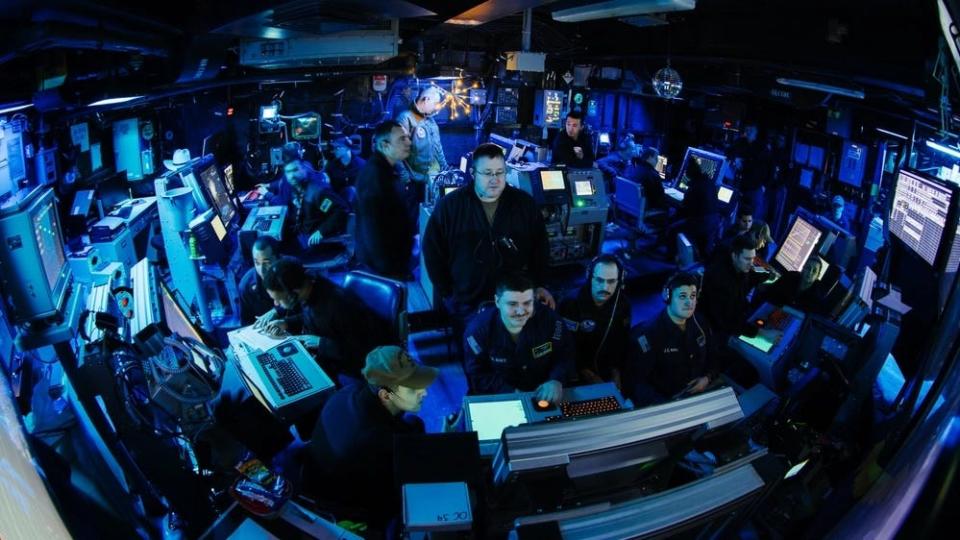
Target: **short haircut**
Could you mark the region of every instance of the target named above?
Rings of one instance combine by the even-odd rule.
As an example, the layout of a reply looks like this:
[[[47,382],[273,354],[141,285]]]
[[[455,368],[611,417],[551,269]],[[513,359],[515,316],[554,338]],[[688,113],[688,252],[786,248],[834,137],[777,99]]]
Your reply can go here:
[[[616,266],[618,274],[618,280],[623,271],[623,267],[621,261],[614,255],[607,253],[599,255],[595,258],[589,270],[590,275],[590,279],[592,279],[594,275],[597,266],[601,264],[612,264]]]
[[[299,162],[303,160],[302,154],[303,150],[300,144],[296,142],[289,142],[282,147],[281,154],[283,165],[285,166],[292,162]]]
[[[308,282],[308,276],[302,263],[294,257],[285,256],[280,258],[272,265],[263,271],[263,285],[265,289],[286,293],[290,293],[295,290],[300,289]]]
[[[496,286],[496,296],[500,296],[504,291],[522,292],[535,289],[535,286],[532,280],[524,274],[506,274],[498,279]]]
[[[397,122],[393,120],[387,120],[382,122],[375,127],[372,137],[374,149],[378,150],[381,142],[390,138],[392,132],[394,128],[402,128],[402,126]]]
[[[659,157],[659,151],[655,147],[649,146],[643,149],[639,155],[640,160],[644,161],[648,161],[654,157]]]
[[[684,286],[695,286],[699,292],[700,282],[700,278],[697,274],[690,272],[677,272],[670,277],[664,286],[667,291],[668,296],[672,296],[673,291],[678,288]]]
[[[255,240],[252,246],[252,251],[265,251],[269,249],[274,256],[278,256],[280,246],[278,241],[271,236],[266,235],[262,235]]]
[[[484,157],[491,159],[499,158],[505,160],[503,150],[495,144],[491,143],[482,143],[473,150],[472,161],[473,166],[476,167],[476,164],[479,158]]]
[[[583,122],[583,115],[580,111],[574,110],[570,110],[567,114],[565,118],[569,119],[570,118],[576,119],[581,121],[581,125]]]
[[[735,237],[731,243],[730,250],[731,254],[739,255],[744,250],[756,250],[756,239],[748,233],[746,234],[742,234]]]
[[[740,217],[749,215],[752,216],[754,215],[754,210],[752,206],[746,205],[741,205],[738,209],[736,215],[738,218]]]
[[[342,135],[335,138],[331,141],[331,148],[335,146],[342,146],[348,149],[352,149],[353,144],[350,138]]]

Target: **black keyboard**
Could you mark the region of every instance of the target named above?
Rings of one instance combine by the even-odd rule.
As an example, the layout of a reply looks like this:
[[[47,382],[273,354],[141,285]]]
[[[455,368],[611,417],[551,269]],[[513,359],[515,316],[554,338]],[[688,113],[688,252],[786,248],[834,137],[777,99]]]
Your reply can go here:
[[[265,371],[271,371],[273,376],[268,378],[271,384],[279,395],[289,397],[298,394],[310,389],[311,385],[292,361],[287,359],[282,359],[278,360],[268,353],[262,353],[255,356]]]
[[[578,401],[564,402],[560,403],[561,418],[571,418],[585,416],[590,416],[618,411],[623,409],[615,396],[604,396],[599,398]]]

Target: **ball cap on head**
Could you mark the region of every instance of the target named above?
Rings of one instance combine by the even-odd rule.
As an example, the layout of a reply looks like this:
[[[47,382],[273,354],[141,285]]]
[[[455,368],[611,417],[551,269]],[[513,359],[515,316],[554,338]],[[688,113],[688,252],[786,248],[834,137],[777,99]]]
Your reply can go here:
[[[168,160],[163,160],[164,165],[168,170],[173,171],[179,170],[182,167],[191,161],[191,155],[189,149],[183,148],[179,149],[176,149],[173,154],[172,159]]]
[[[835,206],[844,206],[845,202],[844,198],[840,195],[835,195],[832,199],[832,205]]]
[[[390,345],[376,348],[369,353],[366,358],[366,365],[361,372],[369,384],[387,387],[403,386],[414,389],[425,389],[433,383],[439,373],[436,368],[418,365],[402,347]]]

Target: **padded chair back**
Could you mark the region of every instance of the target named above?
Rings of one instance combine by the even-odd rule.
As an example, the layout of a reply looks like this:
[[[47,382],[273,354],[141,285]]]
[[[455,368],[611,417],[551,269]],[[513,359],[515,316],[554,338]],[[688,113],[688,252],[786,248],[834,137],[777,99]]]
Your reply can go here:
[[[623,212],[633,217],[642,222],[645,210],[645,199],[641,185],[628,179],[619,176],[615,178],[615,203],[619,211]]]
[[[379,317],[388,322],[400,338],[401,343],[405,343],[408,334],[406,316],[407,292],[405,283],[363,271],[351,271],[346,274],[343,284],[345,289],[358,297]]]

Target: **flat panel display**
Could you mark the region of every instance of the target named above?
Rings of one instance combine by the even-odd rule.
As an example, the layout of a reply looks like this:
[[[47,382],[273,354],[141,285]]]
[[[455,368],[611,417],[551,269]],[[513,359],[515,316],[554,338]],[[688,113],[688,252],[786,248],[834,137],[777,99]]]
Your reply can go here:
[[[468,404],[472,430],[477,432],[479,440],[499,440],[504,428],[525,424],[528,420],[521,399],[491,402],[472,402]]]
[[[907,170],[901,170],[898,177],[891,209],[889,228],[890,232],[929,264],[934,266],[945,228],[953,191],[942,183]]]
[[[781,264],[788,271],[801,271],[807,260],[813,252],[824,232],[802,218],[798,216],[794,222],[783,244],[775,256],[775,260]]]

